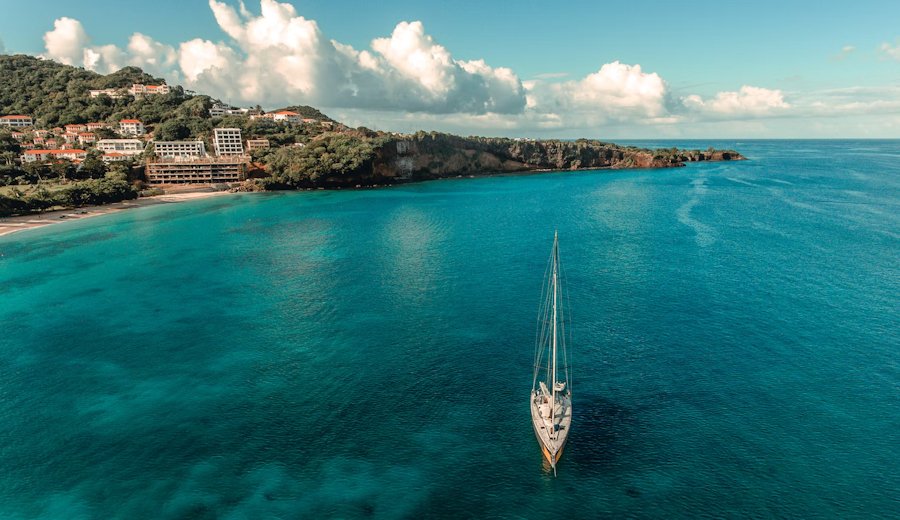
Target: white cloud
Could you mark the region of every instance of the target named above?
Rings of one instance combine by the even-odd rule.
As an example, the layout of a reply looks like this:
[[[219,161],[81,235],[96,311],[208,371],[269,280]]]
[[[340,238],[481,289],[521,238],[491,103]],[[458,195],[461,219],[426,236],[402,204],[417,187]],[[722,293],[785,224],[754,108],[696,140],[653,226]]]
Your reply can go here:
[[[84,65],[85,52],[89,39],[81,23],[77,20],[65,16],[54,21],[54,29],[44,35],[45,46],[49,57],[67,65]]]
[[[92,44],[80,21],[61,17],[44,36],[47,57],[107,74],[129,64],[139,66],[151,74],[236,104],[260,104],[270,108],[292,104],[308,104],[320,107],[350,123],[387,129],[407,130],[422,126],[459,132],[579,135],[644,135],[655,132],[675,136],[685,128],[707,128],[727,122],[750,133],[766,128],[764,121],[788,115],[819,118],[851,114],[873,117],[880,112],[898,113],[900,94],[896,89],[864,90],[848,89],[815,93],[789,93],[790,104],[781,90],[744,85],[739,90],[676,96],[661,76],[638,65],[614,61],[581,78],[567,79],[567,73],[545,73],[523,82],[513,70],[478,60],[458,60],[417,21],[400,21],[387,36],[373,39],[367,48],[358,49],[325,36],[316,21],[300,16],[292,5],[274,0],[260,0],[258,13],[250,12],[242,1],[235,8],[224,1],[208,0],[210,10],[221,30],[223,40],[193,39],[170,46],[135,32],[124,47]],[[881,45],[884,56],[900,60],[900,46]],[[847,44],[838,56],[847,56],[857,49]]]
[[[896,45],[892,46],[887,42],[885,42],[881,45],[880,50],[885,58],[900,61],[900,42]]]
[[[234,64],[233,80],[243,88],[236,93],[242,101],[281,104],[292,102],[382,110],[389,109],[440,113],[463,112],[520,112],[524,107],[524,89],[512,70],[490,67],[482,61],[466,62],[455,60],[447,49],[435,42],[420,22],[400,22],[390,36],[373,40],[371,49],[358,51],[351,46],[325,38],[316,22],[297,15],[293,6],[270,0],[261,0],[261,14],[255,17],[244,8],[238,11],[223,2],[210,0],[210,6],[219,26],[237,45],[245,58]],[[204,77],[197,75],[197,81],[202,84]]]
[[[832,59],[836,61],[841,61],[847,59],[850,55],[856,51],[856,47],[852,45],[844,45],[838,53],[832,56]]]
[[[130,58],[130,63],[147,67],[159,72],[171,70],[178,61],[178,54],[173,47],[157,42],[150,37],[139,33],[135,33],[130,37],[127,49],[127,53]]]
[[[178,53],[178,63],[187,83],[195,83],[199,75],[207,71],[213,75],[228,71],[236,58],[231,48],[221,44],[216,44],[208,40],[194,39],[181,44]]]
[[[689,95],[682,101],[686,107],[695,112],[720,117],[732,117],[736,118],[765,116],[775,114],[791,107],[785,100],[782,91],[744,85],[737,91],[718,92],[714,98],[704,100],[700,95]]]
[[[593,73],[580,80],[557,83],[547,83],[540,81],[530,82],[529,96],[533,97],[532,104],[535,108],[554,111],[590,113],[602,118],[617,120],[627,119],[660,117],[666,114],[665,101],[667,93],[666,84],[658,74],[643,72],[640,65],[628,65],[617,61],[603,65],[598,72]]]

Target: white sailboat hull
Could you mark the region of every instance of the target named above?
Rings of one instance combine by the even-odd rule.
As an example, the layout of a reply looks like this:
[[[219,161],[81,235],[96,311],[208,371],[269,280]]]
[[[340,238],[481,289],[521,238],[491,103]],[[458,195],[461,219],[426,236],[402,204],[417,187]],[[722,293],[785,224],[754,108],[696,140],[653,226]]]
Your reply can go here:
[[[545,458],[554,469],[562,455],[571,426],[572,413],[571,400],[569,396],[558,396],[557,410],[552,421],[542,413],[540,403],[545,398],[538,392],[532,392],[530,407],[533,426],[537,439]]]

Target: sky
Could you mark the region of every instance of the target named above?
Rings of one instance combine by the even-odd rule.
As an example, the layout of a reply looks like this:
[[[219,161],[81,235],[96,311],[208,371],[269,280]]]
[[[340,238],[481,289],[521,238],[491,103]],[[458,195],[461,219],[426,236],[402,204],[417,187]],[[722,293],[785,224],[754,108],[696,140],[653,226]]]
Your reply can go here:
[[[501,135],[514,137],[665,138],[900,138],[900,2],[707,1],[687,2],[636,0],[625,2],[580,1],[558,2],[421,1],[191,0],[130,3],[108,0],[44,0],[39,4],[1,0],[0,52],[37,55],[104,73],[134,64],[159,77],[239,106],[259,105],[270,108],[307,103],[348,124],[392,131],[438,130],[471,135]]]

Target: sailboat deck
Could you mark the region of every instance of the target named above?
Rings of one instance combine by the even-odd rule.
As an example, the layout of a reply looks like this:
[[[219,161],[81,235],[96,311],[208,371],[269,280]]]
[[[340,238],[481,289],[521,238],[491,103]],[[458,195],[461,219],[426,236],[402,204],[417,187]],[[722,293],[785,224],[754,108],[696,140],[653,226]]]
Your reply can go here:
[[[533,425],[535,433],[542,447],[547,452],[544,454],[553,457],[551,463],[555,463],[567,440],[572,418],[572,409],[570,400],[567,398],[563,398],[560,413],[557,417],[558,430],[553,433],[553,426],[549,420],[545,419],[541,416],[534,398],[531,399],[531,412]]]

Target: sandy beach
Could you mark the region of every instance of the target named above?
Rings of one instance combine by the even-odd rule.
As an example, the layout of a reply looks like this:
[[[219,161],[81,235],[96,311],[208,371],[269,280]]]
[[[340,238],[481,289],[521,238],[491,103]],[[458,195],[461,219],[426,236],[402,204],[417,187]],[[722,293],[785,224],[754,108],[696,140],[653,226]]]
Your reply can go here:
[[[201,188],[188,188],[184,191],[180,191],[104,205],[45,212],[39,214],[0,218],[0,236],[6,235],[30,229],[98,216],[134,208],[163,204],[175,203],[234,194],[228,191],[217,191]]]

